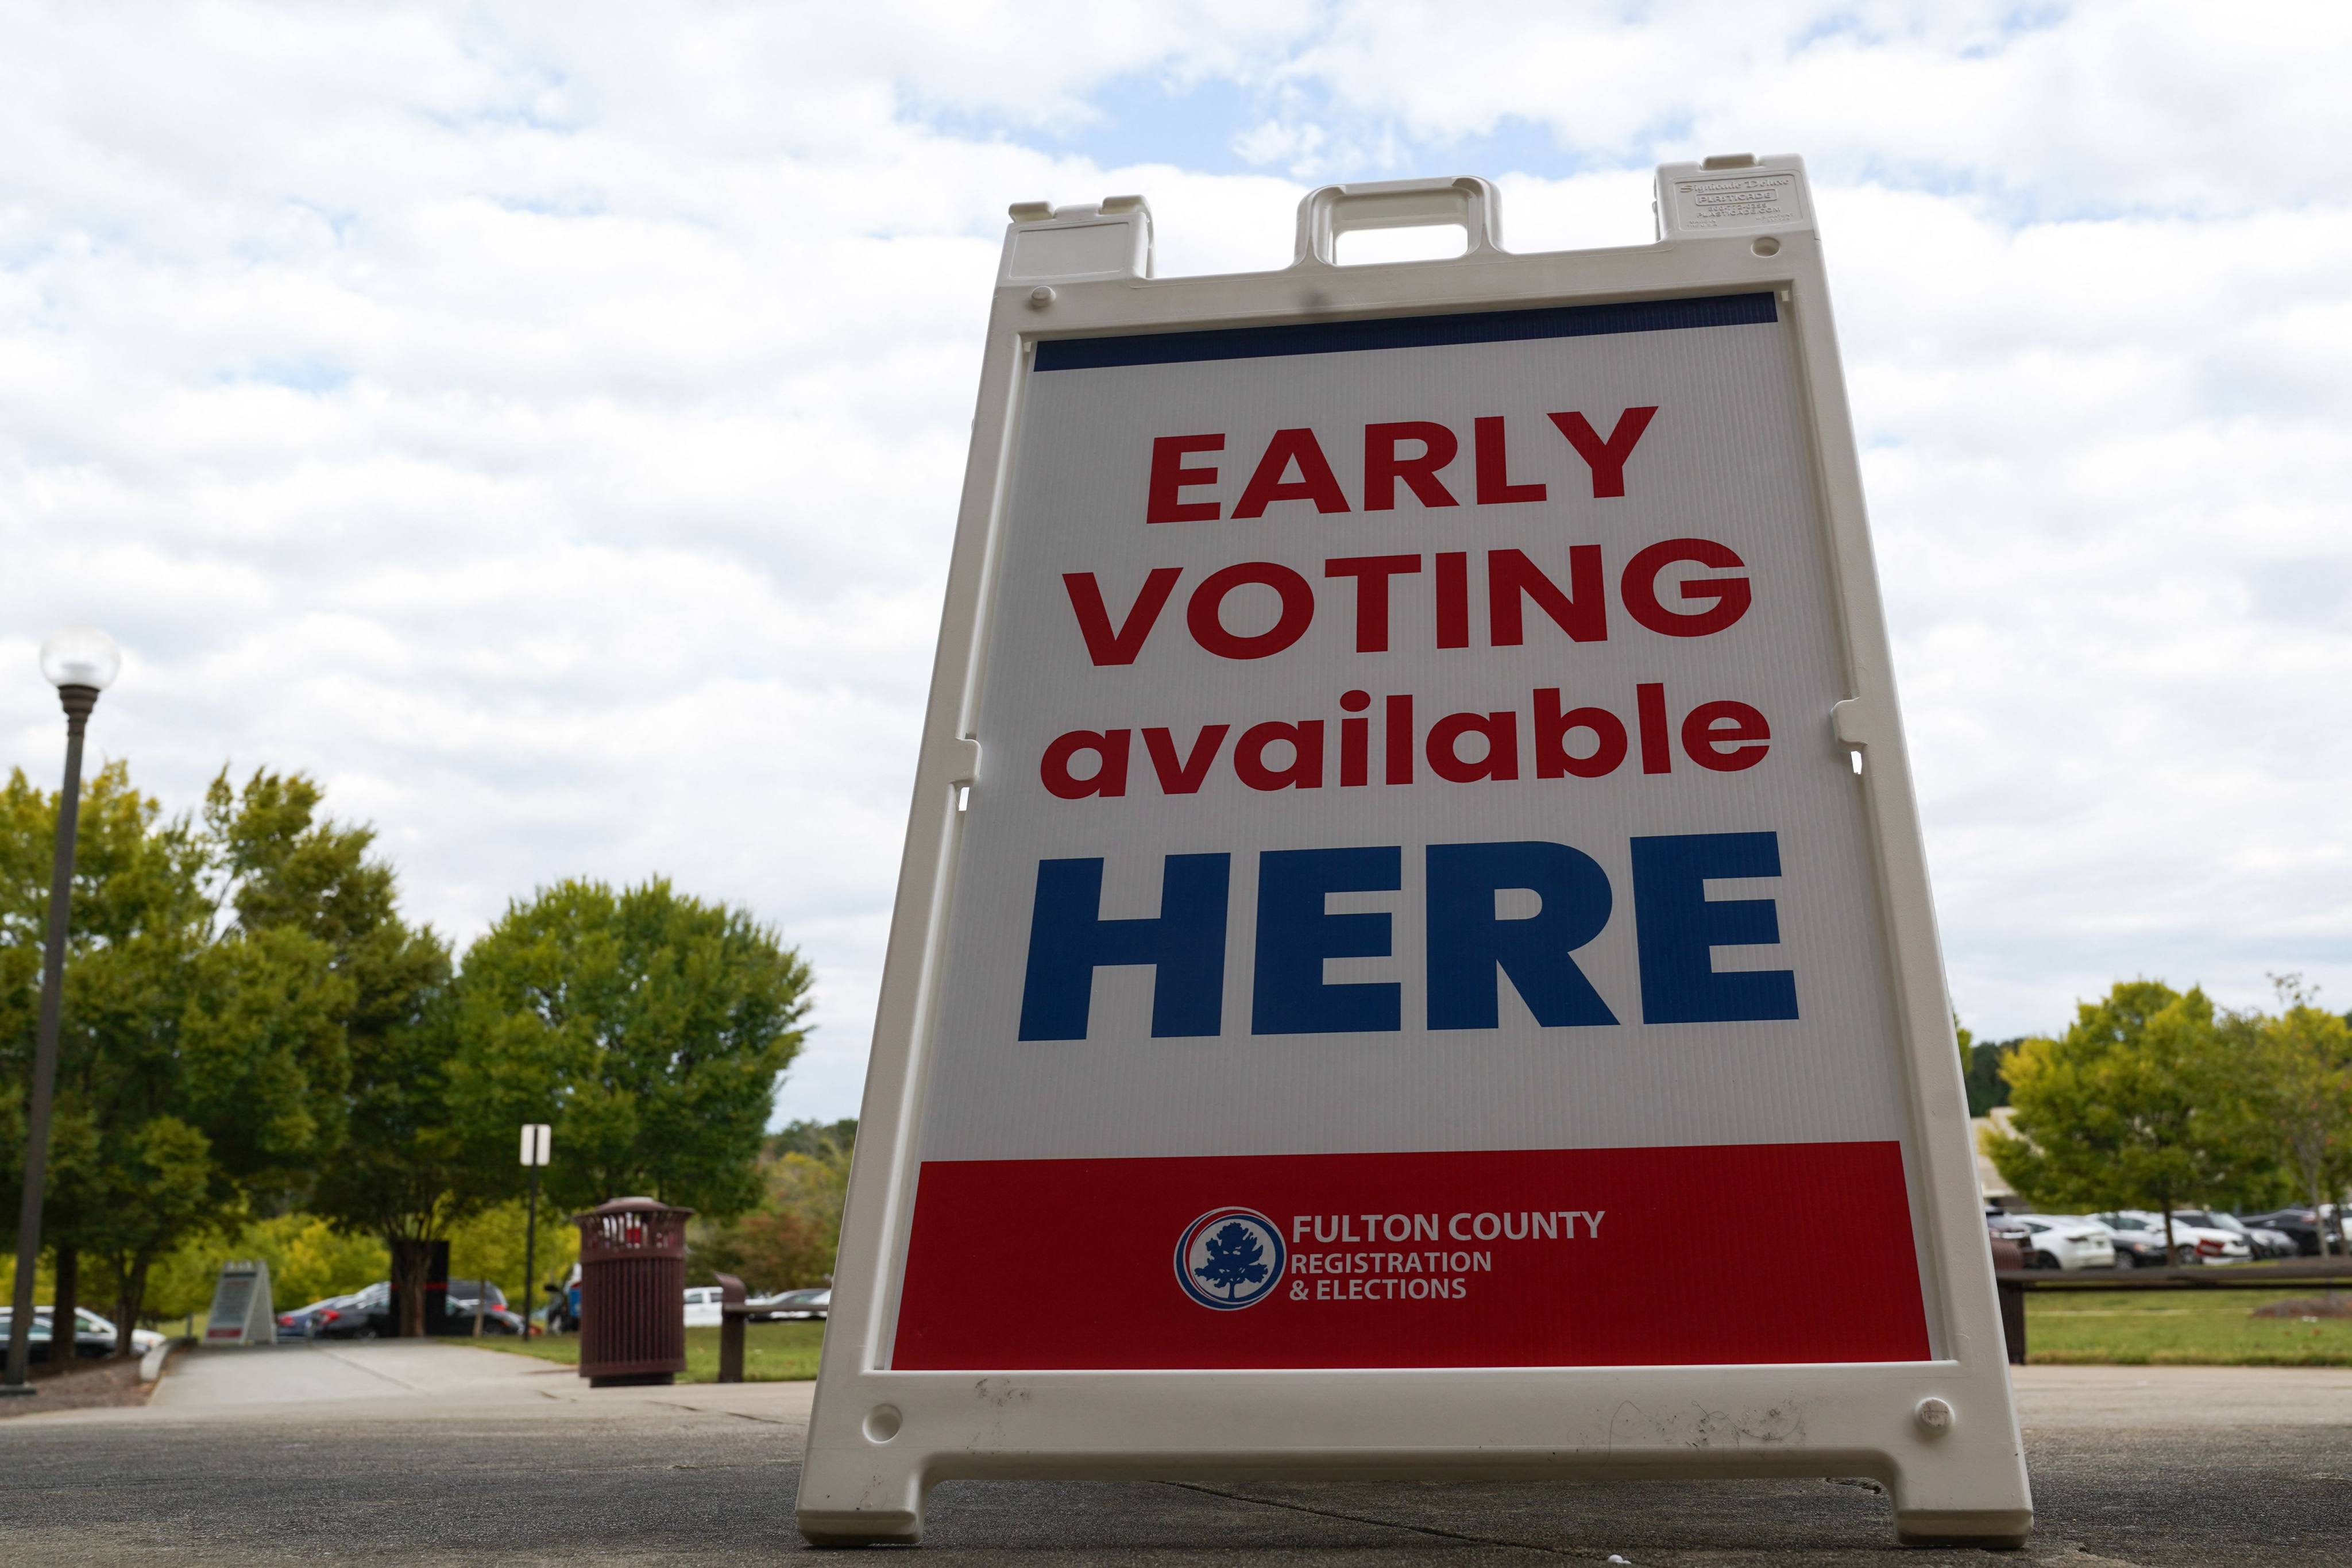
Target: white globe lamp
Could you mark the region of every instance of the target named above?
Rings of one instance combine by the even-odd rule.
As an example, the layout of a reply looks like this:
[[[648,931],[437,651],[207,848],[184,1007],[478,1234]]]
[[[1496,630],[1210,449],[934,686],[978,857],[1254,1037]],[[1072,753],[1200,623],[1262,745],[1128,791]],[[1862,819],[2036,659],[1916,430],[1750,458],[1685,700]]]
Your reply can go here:
[[[92,626],[71,626],[58,631],[42,645],[39,660],[44,676],[57,688],[80,687],[101,692],[110,685],[120,672],[121,658],[119,647],[106,632]]]

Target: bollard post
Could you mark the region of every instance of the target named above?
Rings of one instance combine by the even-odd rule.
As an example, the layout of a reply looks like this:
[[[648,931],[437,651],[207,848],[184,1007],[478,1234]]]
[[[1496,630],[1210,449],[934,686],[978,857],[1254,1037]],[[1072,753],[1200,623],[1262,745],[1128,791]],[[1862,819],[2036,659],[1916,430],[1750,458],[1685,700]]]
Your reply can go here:
[[[2011,1365],[2023,1365],[2027,1360],[2025,1295],[2023,1286],[2005,1283],[2000,1286],[2000,1308],[2008,1360]]]
[[[721,1303],[722,1318],[718,1381],[722,1384],[743,1383],[747,1326],[746,1288],[739,1278],[719,1272],[715,1278],[722,1291]]]
[[[2021,1271],[2024,1266],[2023,1251],[2016,1243],[1995,1238],[1990,1243],[1995,1266],[2000,1319],[2009,1364],[2024,1365],[2027,1358],[2025,1290],[2021,1284],[2000,1278],[2003,1272]]]

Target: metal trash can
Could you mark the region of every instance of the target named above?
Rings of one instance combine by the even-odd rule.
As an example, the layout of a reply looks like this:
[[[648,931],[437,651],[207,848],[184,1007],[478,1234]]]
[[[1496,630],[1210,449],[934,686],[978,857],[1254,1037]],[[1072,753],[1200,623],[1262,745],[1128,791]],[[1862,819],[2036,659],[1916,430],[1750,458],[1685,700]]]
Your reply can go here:
[[[578,1371],[593,1387],[670,1384],[686,1366],[684,1306],[686,1222],[694,1210],[668,1205],[646,1196],[616,1199],[572,1218],[581,1231],[581,1350]]]

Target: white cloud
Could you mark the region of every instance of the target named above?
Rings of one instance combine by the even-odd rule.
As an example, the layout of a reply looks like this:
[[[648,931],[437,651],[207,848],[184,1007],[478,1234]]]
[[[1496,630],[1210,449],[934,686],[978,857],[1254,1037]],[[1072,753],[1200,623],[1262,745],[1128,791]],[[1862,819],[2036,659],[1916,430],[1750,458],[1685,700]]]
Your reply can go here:
[[[2352,133],[2352,106],[2336,67],[2352,37],[2352,11],[2318,0],[2265,7],[2259,26],[2215,11],[2147,0],[2028,8],[2004,4],[1853,4],[1851,0],[1669,0],[1635,8],[1517,0],[1439,6],[1347,0],[1279,56],[1259,57],[1262,79],[1292,89],[1295,113],[1352,127],[1359,145],[1385,125],[1423,142],[1485,135],[1513,120],[1545,128],[1580,162],[1624,164],[1707,151],[1801,152],[1830,179],[1883,178],[1998,195],[2036,211],[2161,209],[2237,214],[2348,187],[2340,165],[2318,153]]]
[[[2063,9],[2014,27],[2008,9],[1777,5],[1198,5],[370,9],[248,5],[25,11],[0,65],[0,734],[38,775],[55,768],[56,715],[30,678],[32,643],[70,619],[112,626],[133,657],[95,732],[152,790],[184,804],[222,761],[313,770],[339,809],[379,825],[417,911],[462,938],[540,880],[653,874],[751,906],[809,948],[824,979],[819,1046],[785,1096],[792,1115],[854,1110],[1004,204],[1147,191],[1167,272],[1285,264],[1297,185],[1227,169],[1234,155],[1342,176],[1454,170],[1471,137],[1510,129],[1507,237],[1521,249],[1647,239],[1647,160],[1736,146],[1808,153],[1816,170],[1957,991],[1971,1019],[2000,1034],[2057,1022],[2070,998],[2142,968],[2254,1001],[2264,968],[2299,967],[2349,990],[2340,697],[2352,574],[2343,520],[2352,193],[2320,150],[2344,139],[2340,12],[2294,6],[2260,29],[2169,6]],[[1202,117],[1139,168],[1084,155],[1136,79],[1233,87],[1244,118]]]

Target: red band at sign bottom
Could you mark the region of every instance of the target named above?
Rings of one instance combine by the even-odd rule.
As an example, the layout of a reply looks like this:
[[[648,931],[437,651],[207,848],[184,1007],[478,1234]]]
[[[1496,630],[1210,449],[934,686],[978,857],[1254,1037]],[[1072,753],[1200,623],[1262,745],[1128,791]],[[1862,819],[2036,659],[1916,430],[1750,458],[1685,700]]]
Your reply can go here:
[[[922,1165],[891,1365],[899,1370],[1199,1369],[1793,1363],[1926,1360],[1929,1348],[1900,1147],[1891,1142],[1619,1149],[958,1162]]]

